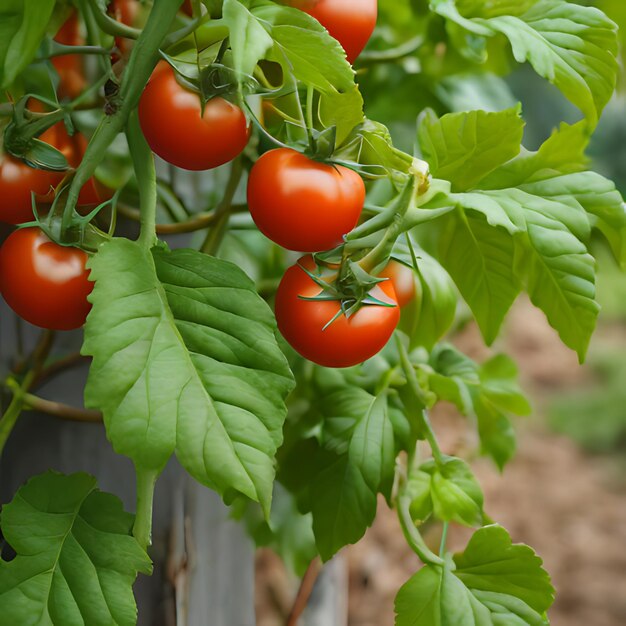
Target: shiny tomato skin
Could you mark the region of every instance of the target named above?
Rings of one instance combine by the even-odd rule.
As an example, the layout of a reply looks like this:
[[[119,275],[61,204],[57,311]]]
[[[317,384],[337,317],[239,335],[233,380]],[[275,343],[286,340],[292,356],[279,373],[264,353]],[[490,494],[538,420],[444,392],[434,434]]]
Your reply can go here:
[[[343,242],[343,236],[355,227],[363,209],[365,198],[365,186],[360,176],[348,168],[317,162],[294,150],[286,148],[280,148],[264,153],[251,169],[248,185],[248,203],[250,212],[258,228],[271,240],[287,249],[304,252],[315,252],[331,249]]]
[[[399,307],[404,307],[412,301],[416,294],[415,279],[416,277],[414,271],[409,267],[395,260],[391,260],[385,268],[380,274],[380,277],[387,278],[393,283]]]
[[[63,177],[62,173],[48,171],[30,167],[25,163],[5,153],[0,158],[0,222],[16,225],[34,220],[31,192],[35,194],[38,200],[42,202],[51,202],[53,198],[53,188],[60,183]],[[72,152],[66,144],[59,137],[59,123],[43,133],[39,139],[56,147],[68,158]]]
[[[89,272],[85,268],[87,257],[85,252],[76,248],[63,247],[53,242],[38,228],[25,228],[12,232],[0,249],[0,292],[9,306],[22,318],[34,325],[53,330],[72,330],[83,325],[91,307],[86,297],[92,292],[93,284],[88,280]]]
[[[0,222],[16,225],[34,220],[31,193],[34,192],[39,203],[51,203],[54,198],[54,188],[62,182],[65,172],[52,172],[31,167],[5,153],[0,159]],[[63,123],[59,122],[44,132],[39,139],[55,147],[64,154],[71,168],[76,168],[80,164],[87,146],[87,140],[80,132],[70,137]],[[77,205],[87,207],[94,206],[111,197],[112,193],[92,177],[80,191]]]
[[[176,80],[174,72],[169,65],[163,63],[156,70],[142,94],[139,105],[139,117],[143,132],[153,152],[171,164],[184,169],[197,171],[215,168],[232,160],[242,152],[249,140],[249,131],[245,115],[239,107],[220,97],[213,98],[206,104],[204,115],[201,115],[199,96],[181,86]]]
[[[299,264],[303,265],[311,271],[315,271],[315,264],[311,256],[306,256],[286,271],[277,291],[275,312],[279,330],[288,343],[300,354],[308,360],[326,367],[340,368],[354,366],[376,355],[386,345],[401,318],[392,282],[388,281],[374,288],[372,295],[381,301],[395,305],[391,307],[366,305],[348,319],[342,314],[324,330],[324,326],[338,313],[340,304],[336,301],[305,301],[299,296],[314,297],[322,290],[305,272]]]
[[[329,31],[330,35],[339,41],[345,51],[349,62],[353,63],[366,45],[374,30],[377,19],[377,0],[305,0],[301,8],[310,15],[315,18]]]

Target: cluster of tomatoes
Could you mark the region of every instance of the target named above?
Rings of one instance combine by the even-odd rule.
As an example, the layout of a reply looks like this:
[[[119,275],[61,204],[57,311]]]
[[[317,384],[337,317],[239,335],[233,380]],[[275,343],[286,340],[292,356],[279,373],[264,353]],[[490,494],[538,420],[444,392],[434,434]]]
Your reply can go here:
[[[336,248],[359,221],[365,201],[365,186],[359,174],[345,167],[316,161],[291,148],[279,148],[262,154],[250,171],[247,194],[250,213],[261,232],[285,249],[308,253]],[[411,299],[415,290],[412,270],[392,261],[382,276],[389,279],[374,286],[368,300],[381,304],[365,305],[349,316],[341,314],[342,300],[322,297],[324,290],[313,277],[319,269],[310,253],[285,272],[276,295],[276,316],[280,332],[299,353],[316,363],[337,368],[357,364],[376,354],[388,341],[399,320],[401,306]],[[188,170],[208,170],[235,159],[247,145],[251,131],[242,108],[220,96],[210,99],[201,111],[198,96],[180,85],[171,66],[160,62],[143,93],[139,105],[140,126],[152,150],[169,163]],[[0,250],[0,289],[6,301],[22,318],[42,327],[65,330],[82,326],[89,311],[87,297],[92,288],[85,266],[87,255],[79,249],[61,246],[51,241],[39,228],[15,230]],[[32,220],[31,193],[36,195],[40,203],[51,202],[52,189],[61,183],[61,174],[31,168],[5,154],[0,164],[0,221],[18,225]],[[318,19],[343,44],[350,62],[357,57],[370,36],[376,22],[376,0],[359,0],[359,8],[337,0],[303,1],[297,5]],[[79,164],[87,142],[80,134],[70,137],[61,122],[40,137],[63,152],[72,168]],[[72,55],[54,61],[61,78],[60,97],[73,98],[84,89],[84,78]],[[82,190],[78,205],[94,205],[103,201],[102,191],[92,179]],[[77,17],[72,15],[56,37],[61,43],[76,44],[78,35]],[[113,2],[113,14],[124,22],[131,20],[127,3]],[[191,14],[189,2],[183,9]],[[163,118],[173,121],[163,125]]]

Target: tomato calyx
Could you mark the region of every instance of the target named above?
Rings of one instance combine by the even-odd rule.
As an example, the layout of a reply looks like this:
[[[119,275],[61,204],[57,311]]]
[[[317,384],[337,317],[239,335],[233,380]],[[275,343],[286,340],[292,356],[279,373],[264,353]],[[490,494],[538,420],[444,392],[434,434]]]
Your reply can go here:
[[[12,119],[5,129],[3,145],[5,151],[12,156],[25,162],[30,166],[39,169],[56,172],[60,172],[68,170],[70,166],[64,154],[55,147],[43,141],[37,137],[66,117],[66,113],[60,109],[51,113],[35,114],[28,112],[26,106],[31,97],[27,94],[14,105]],[[32,115],[37,115],[36,119],[32,119]]]
[[[325,330],[342,315],[349,319],[361,309],[366,306],[378,306],[393,308],[398,305],[380,299],[372,295],[373,288],[380,283],[386,282],[389,278],[373,276],[361,268],[357,262],[348,259],[339,269],[335,266],[321,265],[316,261],[317,271],[312,271],[301,262],[297,264],[321,289],[320,293],[314,296],[298,296],[300,300],[311,301],[334,301],[339,302],[339,309],[335,316],[331,318],[323,328]]]
[[[69,188],[69,184],[64,184],[55,196],[47,216],[43,219],[39,216],[34,198],[33,199],[33,220],[19,225],[18,229],[37,227],[52,241],[63,247],[72,247],[82,249],[86,252],[96,252],[100,245],[111,239],[116,219],[111,220],[111,232],[105,233],[93,224],[93,220],[105,207],[112,206],[114,216],[120,190],[116,192],[112,198],[101,203],[85,216],[74,212],[68,227],[64,229],[62,225],[62,217],[65,193]]]

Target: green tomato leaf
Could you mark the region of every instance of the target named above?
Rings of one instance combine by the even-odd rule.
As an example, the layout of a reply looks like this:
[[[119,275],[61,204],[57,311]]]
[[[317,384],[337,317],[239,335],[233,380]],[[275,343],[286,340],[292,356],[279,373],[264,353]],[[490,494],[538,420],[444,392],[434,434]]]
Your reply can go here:
[[[496,171],[484,178],[479,185],[483,189],[500,189],[517,187],[529,182],[553,177],[557,173],[564,174],[585,171],[588,160],[585,155],[585,150],[589,142],[590,134],[586,123],[582,121],[573,125],[561,124],[540,147],[536,152],[528,151],[523,148],[517,157],[499,167]]]
[[[327,418],[332,435],[327,438],[327,447],[321,449],[316,465],[319,469],[310,487],[313,527],[319,552],[324,560],[330,559],[340,548],[361,538],[374,519],[377,505],[377,493],[390,489],[395,465],[395,451],[393,429],[388,412],[386,395],[375,397],[354,386],[335,393],[324,404],[322,409],[332,412]],[[337,441],[342,434],[347,445],[339,446]]]
[[[499,408],[498,404],[494,403],[488,395],[475,389],[470,389],[469,393],[472,400],[472,410],[477,420],[482,454],[487,455],[492,458],[501,472],[505,466],[514,456],[516,449],[516,435],[510,420],[504,412]]]
[[[503,228],[494,228],[477,212],[459,210],[442,217],[439,224],[438,259],[454,281],[463,297],[472,311],[486,342],[490,344],[495,340],[506,314],[521,291],[522,284],[514,269],[515,261],[515,245],[512,236]],[[492,208],[486,203],[480,207],[486,212]],[[500,218],[500,207],[496,207],[498,211],[495,217]]]
[[[318,21],[299,9],[276,5],[261,5],[253,10],[254,15],[267,26],[275,44],[269,54],[268,58],[279,63],[298,80],[317,89],[323,94],[344,93],[352,90],[354,86],[354,72],[347,60],[343,48],[327,31]]]
[[[456,264],[449,267],[444,264],[458,285],[474,313],[488,344],[494,339],[514,294],[523,280],[532,302],[543,311],[552,327],[556,329],[565,344],[577,352],[582,362],[596,323],[599,307],[595,299],[595,262],[583,242],[589,238],[590,229],[589,218],[580,204],[568,195],[552,200],[517,188],[491,191],[478,191],[471,194],[461,194],[454,197],[465,209],[489,209],[491,215],[496,214],[494,207],[501,209],[519,229],[514,240],[503,233],[497,236],[486,234],[490,230],[483,221],[483,231],[471,245],[489,248],[483,273],[485,285],[493,284],[494,279],[501,284],[506,275],[512,282],[507,289],[496,294],[497,305],[493,308],[484,308],[485,302],[494,302],[494,292],[490,291],[482,302],[477,301],[467,281],[471,278],[480,281],[480,274],[461,277],[458,264],[460,251],[451,249],[450,237],[441,239],[449,257],[451,251]],[[503,264],[497,270],[493,263],[497,259]],[[468,224],[477,222],[464,213]],[[532,186],[528,189],[541,194],[541,189]],[[474,287],[474,293],[482,289]]]
[[[404,175],[408,173],[413,163],[413,157],[395,148],[389,131],[383,124],[366,119],[363,123],[356,127],[345,143],[347,156],[354,159],[361,164],[373,167],[383,171],[376,174],[386,173],[393,178],[399,177],[401,186],[405,181]]]
[[[500,112],[473,111],[464,113],[454,113],[438,118],[432,110],[427,110],[420,118],[418,126],[418,137],[424,157],[429,163],[432,176],[451,181],[453,191],[464,191],[470,189],[494,169],[518,155],[523,134],[524,123],[520,116],[521,109],[519,105],[513,108]]]
[[[45,35],[48,24],[52,16],[56,0],[3,0],[0,4],[0,85],[4,89],[10,86],[21,72],[33,59],[41,42]]]
[[[519,415],[529,415],[532,410],[517,381],[519,373],[517,366],[511,358],[503,354],[498,354],[483,363],[478,370],[481,386],[486,397],[494,404],[504,411]]]
[[[595,261],[582,241],[589,238],[589,221],[584,211],[574,202],[555,202],[535,196],[520,197],[520,202],[525,202],[524,218],[526,223],[526,233],[516,240],[521,248],[518,273],[525,276],[527,290],[532,302],[545,313],[550,325],[557,330],[563,342],[578,353],[580,361],[584,359],[591,336],[594,330],[600,307],[595,299]]]
[[[440,399],[454,403],[461,412],[476,419],[481,443],[481,453],[490,456],[501,470],[514,454],[516,445],[515,433],[507,414],[524,415],[530,413],[530,406],[521,391],[517,382],[517,368],[509,358],[503,355],[497,355],[480,366],[471,359],[452,346],[444,344],[433,349],[426,372],[431,390]]]
[[[90,298],[94,305],[85,329],[84,354],[94,356],[85,393],[86,405],[103,411],[108,436],[117,452],[130,457],[140,468],[161,469],[174,451],[182,464],[193,477],[222,494],[235,490],[260,503],[268,515],[274,476],[274,457],[282,439],[282,428],[286,413],[284,400],[294,385],[286,360],[275,340],[275,320],[267,304],[257,295],[253,282],[235,266],[192,250],[169,251],[158,247],[147,253],[137,244],[121,238],[105,244],[90,262],[91,278],[97,282]]]
[[[488,4],[482,0],[456,0],[456,5],[460,13],[467,17],[478,17],[487,18],[506,15],[511,16],[518,16],[523,14],[536,4],[540,0],[491,0]]]
[[[480,526],[484,522],[483,505],[484,499],[482,490],[469,465],[460,459],[451,457],[444,457],[444,464],[438,465],[432,460],[422,465],[421,471],[430,475],[430,494],[433,506],[433,512],[438,519],[449,522],[454,521],[469,526]]]
[[[508,14],[510,3],[497,2],[494,8],[473,10],[479,5],[472,0],[455,4],[453,0],[432,0],[431,5],[436,12],[474,34],[484,37],[502,34],[509,39],[515,59],[520,63],[529,62],[538,74],[557,86],[567,99],[579,108],[592,127],[596,126],[602,111],[610,99],[616,86],[618,67],[616,56],[618,49],[617,26],[599,10],[593,7],[586,7],[561,0],[542,0],[530,3],[518,3],[518,7]],[[464,16],[459,9],[468,11]]]
[[[584,154],[589,138],[588,130],[583,122],[573,126],[563,125],[535,152],[524,152],[485,178],[480,184],[481,189],[490,190],[516,187],[525,192],[564,205],[562,215],[577,219],[566,224],[576,235],[586,241],[589,235],[589,225],[604,235],[611,246],[615,258],[622,266],[626,265],[626,214],[622,197],[611,181],[593,172],[586,171],[587,160]],[[582,216],[583,210],[587,214],[586,219]]]
[[[237,0],[224,0],[223,9],[223,19],[229,28],[234,67],[243,80],[246,75],[251,76],[258,62],[264,57],[273,44],[272,38],[264,27],[249,10],[249,2]]]
[[[548,610],[554,600],[554,591],[548,574],[542,567],[542,561],[529,546],[512,543],[511,538],[505,529],[498,525],[491,525],[477,531],[472,537],[464,552],[454,556],[456,567],[455,575],[474,593],[478,591],[511,596],[520,600],[542,615]]]
[[[433,503],[431,495],[431,475],[424,471],[419,470],[411,472],[407,485],[407,492],[411,498],[410,513],[412,518],[417,525],[421,525],[432,515],[433,509]]]
[[[449,561],[443,566],[426,565],[400,589],[396,599],[396,626],[496,626],[547,626],[546,612],[554,600],[554,592],[548,575],[542,567],[542,562],[529,547],[522,544],[513,544],[507,532],[498,525],[484,527],[475,532],[464,553],[455,555],[453,563]]]
[[[440,261],[448,271],[472,310],[487,342],[493,341],[508,309],[523,286],[536,306],[542,310],[565,344],[577,352],[582,362],[595,326],[599,308],[595,300],[595,261],[586,249],[593,226],[609,239],[617,259],[622,262],[625,248],[626,214],[621,197],[611,182],[596,174],[586,171],[584,151],[588,136],[582,124],[563,127],[545,142],[537,153],[524,152],[493,170],[466,192],[449,194],[447,201],[460,209],[457,213],[444,216],[439,226]],[[471,113],[459,115],[471,120]],[[490,132],[485,128],[481,130],[486,136]]]
[[[71,624],[108,624],[118,626],[135,626],[137,613],[132,587],[138,572],[150,574],[152,569],[150,559],[131,535],[134,516],[124,512],[121,502],[113,495],[99,491],[94,478],[85,474],[64,475],[50,472],[33,478],[19,490],[12,502],[2,508],[1,525],[3,536],[18,555],[8,563],[0,559],[0,626],[34,626],[38,625],[63,626]]]
[[[363,107],[363,98],[358,88],[355,84],[351,89],[342,93],[334,93],[330,92],[321,94],[319,105],[319,117],[321,122],[324,127],[328,127],[335,126],[337,134],[336,139],[336,145],[340,148],[356,127],[364,121]]]

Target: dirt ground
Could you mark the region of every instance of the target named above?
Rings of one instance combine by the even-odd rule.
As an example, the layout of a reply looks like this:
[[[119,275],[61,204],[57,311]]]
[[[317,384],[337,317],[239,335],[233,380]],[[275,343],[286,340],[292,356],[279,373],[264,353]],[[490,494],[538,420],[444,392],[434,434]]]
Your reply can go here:
[[[624,467],[609,459],[587,455],[568,439],[549,432],[542,417],[547,400],[556,392],[563,394],[584,382],[589,372],[578,365],[576,356],[563,347],[555,333],[548,327],[542,314],[522,301],[513,311],[505,338],[494,349],[507,350],[520,364],[522,384],[533,400],[535,412],[532,418],[517,421],[520,451],[501,476],[488,461],[476,461],[474,467],[484,489],[487,513],[508,529],[514,540],[531,544],[543,559],[557,590],[557,600],[550,614],[552,626],[626,626],[626,478],[622,474]],[[417,559],[407,548],[393,512],[381,502],[376,522],[359,544],[344,550],[350,574],[349,626],[393,626],[393,600],[398,589],[419,566]],[[259,625],[285,624],[277,615],[286,611],[294,592],[294,581],[290,581],[273,558],[265,553],[259,558]],[[457,453],[468,445],[466,424],[448,407],[443,407],[431,417],[446,450]],[[479,359],[488,354],[474,327],[469,327],[455,342],[472,356]],[[595,342],[609,341],[626,345],[626,329],[601,330]],[[453,529],[449,544],[453,549],[461,549],[469,535],[464,529]],[[436,546],[440,537],[426,537]]]

